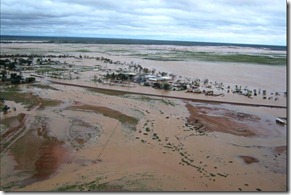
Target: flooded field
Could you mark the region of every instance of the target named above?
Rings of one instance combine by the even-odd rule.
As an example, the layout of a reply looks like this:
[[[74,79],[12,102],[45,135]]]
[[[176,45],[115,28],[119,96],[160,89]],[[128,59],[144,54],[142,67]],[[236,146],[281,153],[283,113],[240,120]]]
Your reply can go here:
[[[267,97],[279,97],[279,101],[264,99],[260,96],[249,98],[235,94],[227,94],[222,97],[211,97],[177,91],[162,92],[156,89],[137,85],[133,87],[111,86],[95,82],[94,76],[100,74],[95,69],[102,67],[112,68],[118,65],[83,57],[81,58],[55,58],[61,62],[61,68],[73,71],[85,67],[85,71],[79,72],[70,79],[52,78],[49,73],[39,73],[35,83],[13,85],[9,84],[1,85],[1,106],[6,105],[10,107],[7,113],[1,112],[1,189],[7,191],[177,191],[287,191],[287,127],[276,123],[276,117],[287,117],[286,97],[273,94]],[[162,71],[174,71],[176,66],[183,64],[176,74],[189,76],[208,77],[214,80],[220,79],[233,84],[239,83],[243,86],[248,84],[268,89],[268,94],[286,90],[285,85],[285,68],[281,66],[260,65],[230,64],[223,68],[222,62],[174,61],[169,62],[144,59],[133,55],[133,48],[121,46],[115,48],[111,45],[90,45],[84,46],[76,44],[9,44],[4,47],[3,53],[33,53],[44,54],[55,53],[65,55],[91,55],[97,57],[105,56],[115,60],[137,63],[141,63],[149,68],[154,67]],[[243,74],[250,70],[259,72],[259,76],[244,76],[236,78],[239,71],[234,72],[232,77],[224,78],[229,72],[222,71],[230,67],[234,71],[237,67]],[[216,75],[207,71],[215,66],[223,69]],[[22,73],[24,75],[36,74],[37,67]],[[145,46],[139,49],[150,53],[153,46]],[[226,103],[234,100],[248,105],[236,105]],[[267,80],[259,80],[272,73],[273,77]],[[197,100],[182,99],[193,95]],[[224,103],[210,102],[214,100],[226,101]],[[166,94],[175,96],[178,98],[167,98]],[[144,96],[135,92],[149,93]],[[197,101],[205,98],[208,102]],[[263,106],[256,106],[251,104],[263,104]],[[80,84],[79,88],[71,84]],[[230,52],[225,47],[225,53]],[[239,51],[244,54],[249,51]],[[99,90],[93,88],[102,86]],[[195,68],[188,69],[190,65]]]

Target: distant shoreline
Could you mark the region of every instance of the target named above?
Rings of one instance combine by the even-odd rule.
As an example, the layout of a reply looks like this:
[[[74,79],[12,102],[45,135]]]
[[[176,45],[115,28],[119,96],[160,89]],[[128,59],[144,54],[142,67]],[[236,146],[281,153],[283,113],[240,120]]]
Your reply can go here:
[[[36,42],[45,43],[72,43],[77,44],[75,43],[92,44],[119,44],[142,45],[166,45],[189,46],[214,46],[237,47],[247,47],[258,48],[282,51],[287,51],[287,46],[277,45],[265,45],[253,44],[231,43],[208,42],[190,41],[185,41],[165,40],[161,40],[139,39],[117,38],[110,38],[76,37],[68,37],[46,36],[28,36],[6,35],[1,35],[1,43],[9,43],[13,42],[19,43],[23,42],[24,43],[38,43]]]

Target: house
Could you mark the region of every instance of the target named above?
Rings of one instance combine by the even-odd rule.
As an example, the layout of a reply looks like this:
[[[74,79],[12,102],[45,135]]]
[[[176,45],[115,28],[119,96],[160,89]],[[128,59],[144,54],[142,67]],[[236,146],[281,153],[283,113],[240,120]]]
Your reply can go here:
[[[214,92],[212,91],[206,91],[205,93],[206,97],[208,95],[214,95]]]

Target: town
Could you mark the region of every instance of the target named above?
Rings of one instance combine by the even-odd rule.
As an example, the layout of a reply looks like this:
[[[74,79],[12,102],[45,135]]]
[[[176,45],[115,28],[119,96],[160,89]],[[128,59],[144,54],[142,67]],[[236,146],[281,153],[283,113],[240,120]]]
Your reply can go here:
[[[225,85],[216,81],[213,82],[208,79],[193,78],[178,76],[172,73],[162,72],[152,69],[145,68],[138,64],[132,62],[128,63],[118,61],[114,61],[108,58],[100,57],[95,58],[84,55],[75,56],[71,55],[28,55],[22,54],[12,55],[1,55],[0,68],[1,72],[0,77],[2,84],[12,84],[31,83],[36,81],[36,77],[48,77],[58,79],[80,79],[80,72],[93,71],[95,75],[90,79],[94,82],[101,83],[105,85],[112,85],[128,87],[133,87],[137,84],[158,89],[177,91],[185,91],[189,93],[202,94],[209,96],[224,96],[225,93],[231,93],[245,96],[249,98],[256,96],[261,95],[263,99],[273,100],[277,101],[282,93],[285,97],[288,92],[270,92],[268,95],[266,90],[262,89],[250,89],[246,86],[244,87],[237,85],[233,86]],[[70,63],[64,60],[69,59],[94,59],[104,64],[104,65],[89,66],[83,65],[77,65]],[[24,78],[23,73],[30,73],[30,75]],[[109,69],[107,65],[116,65]]]

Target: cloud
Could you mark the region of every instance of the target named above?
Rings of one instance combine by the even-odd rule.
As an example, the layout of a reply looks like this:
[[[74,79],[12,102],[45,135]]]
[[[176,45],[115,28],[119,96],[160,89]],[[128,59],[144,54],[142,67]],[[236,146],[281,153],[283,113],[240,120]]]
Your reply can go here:
[[[1,34],[22,35],[72,36],[111,37],[175,40],[198,41],[244,43],[263,44],[286,45],[286,3],[283,1],[261,0],[181,0],[177,1],[159,0],[123,0],[119,1],[113,0],[1,0]]]

